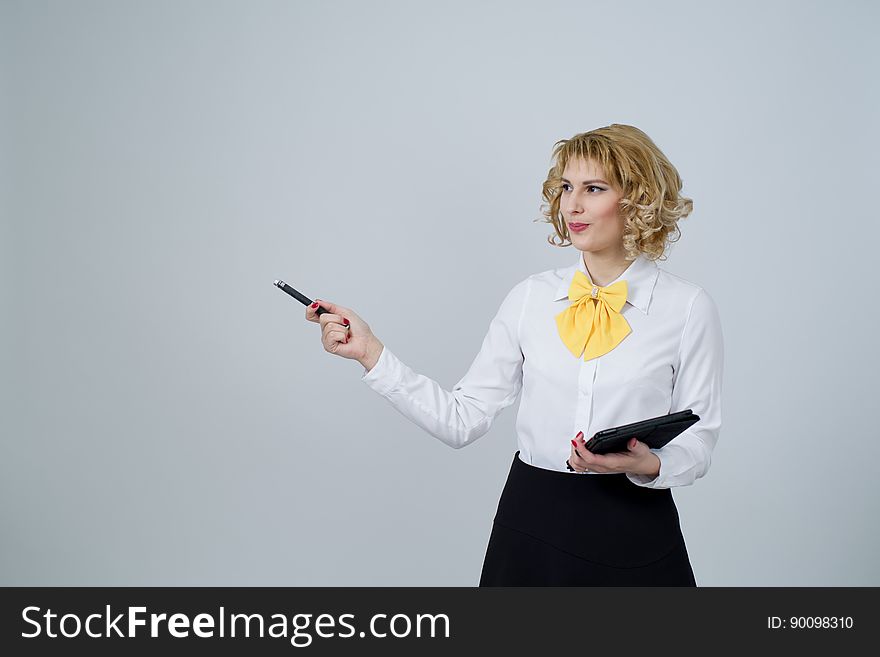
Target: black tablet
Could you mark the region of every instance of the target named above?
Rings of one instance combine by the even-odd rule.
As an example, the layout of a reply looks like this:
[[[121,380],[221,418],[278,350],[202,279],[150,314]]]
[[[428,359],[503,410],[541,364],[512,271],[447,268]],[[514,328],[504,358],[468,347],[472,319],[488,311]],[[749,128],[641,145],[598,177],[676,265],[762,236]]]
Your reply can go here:
[[[604,454],[614,452],[627,451],[628,440],[634,437],[648,445],[650,448],[659,449],[701,418],[689,409],[682,411],[652,418],[629,424],[603,430],[598,432],[586,442],[586,448],[596,454]]]

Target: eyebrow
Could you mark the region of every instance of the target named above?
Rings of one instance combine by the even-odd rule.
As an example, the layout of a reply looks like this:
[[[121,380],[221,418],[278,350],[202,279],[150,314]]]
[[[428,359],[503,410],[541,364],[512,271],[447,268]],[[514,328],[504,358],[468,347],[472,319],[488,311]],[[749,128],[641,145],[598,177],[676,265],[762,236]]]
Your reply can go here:
[[[587,180],[582,183],[584,185],[599,182],[597,183],[610,184],[605,181],[600,179],[595,179],[591,180]],[[570,183],[570,181],[563,177],[561,179],[563,182]]]

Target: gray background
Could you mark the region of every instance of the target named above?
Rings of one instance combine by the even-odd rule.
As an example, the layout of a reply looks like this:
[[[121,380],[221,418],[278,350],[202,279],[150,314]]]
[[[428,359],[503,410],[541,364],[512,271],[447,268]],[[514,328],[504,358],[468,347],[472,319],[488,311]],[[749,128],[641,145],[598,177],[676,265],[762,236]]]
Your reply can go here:
[[[696,206],[663,268],[706,287],[720,308],[725,335],[724,423],[710,473],[693,486],[673,490],[699,585],[878,585],[879,444],[876,426],[876,279],[878,147],[877,4],[801,2],[4,2],[0,16],[3,71],[0,134],[2,317],[0,501],[0,585],[476,585],[495,509],[515,448],[515,406],[501,413],[490,433],[465,450],[454,451],[411,424],[361,381],[361,365],[326,353],[302,307],[271,285],[274,278],[355,309],[405,363],[450,388],[467,369],[504,294],[527,274],[573,263],[576,252],[547,245],[548,225],[540,223],[540,190],[554,141],[616,121],[643,128],[676,165]]]

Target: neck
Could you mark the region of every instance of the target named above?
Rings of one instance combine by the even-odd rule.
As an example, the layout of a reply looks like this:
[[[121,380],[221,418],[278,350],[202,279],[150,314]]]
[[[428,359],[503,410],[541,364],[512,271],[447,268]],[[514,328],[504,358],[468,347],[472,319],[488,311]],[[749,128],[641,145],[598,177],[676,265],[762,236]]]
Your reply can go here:
[[[616,279],[633,263],[625,259],[625,252],[611,253],[600,253],[583,251],[582,257],[591,281],[596,285],[602,287],[606,286]]]

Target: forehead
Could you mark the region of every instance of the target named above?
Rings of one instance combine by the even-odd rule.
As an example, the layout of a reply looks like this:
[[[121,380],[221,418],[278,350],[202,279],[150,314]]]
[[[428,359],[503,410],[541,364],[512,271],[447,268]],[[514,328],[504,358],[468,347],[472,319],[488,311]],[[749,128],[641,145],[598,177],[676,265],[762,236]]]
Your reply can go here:
[[[571,180],[572,178],[577,179],[604,178],[604,171],[600,165],[593,160],[585,160],[581,158],[572,158],[566,165],[564,169],[563,176]]]

